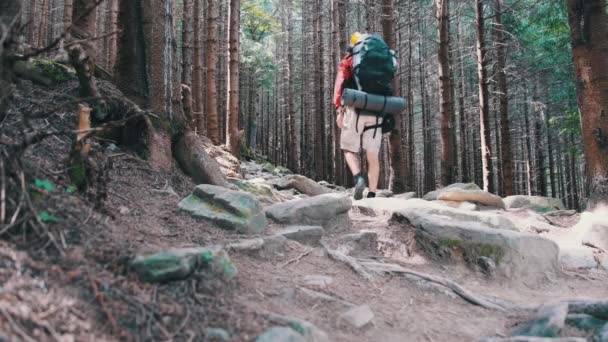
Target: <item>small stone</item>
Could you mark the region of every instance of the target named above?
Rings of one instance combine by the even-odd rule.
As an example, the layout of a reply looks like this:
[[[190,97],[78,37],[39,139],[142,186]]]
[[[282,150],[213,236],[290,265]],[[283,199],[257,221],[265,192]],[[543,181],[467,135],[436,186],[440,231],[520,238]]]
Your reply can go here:
[[[340,320],[346,322],[356,328],[362,328],[373,320],[374,314],[371,309],[368,305],[362,305],[353,308],[344,313],[340,316]]]
[[[128,207],[124,206],[120,206],[118,209],[119,213],[122,215],[128,215],[130,213],[130,209]]]
[[[301,243],[311,245],[319,245],[319,244],[324,233],[323,227],[319,226],[289,226],[282,231],[278,234],[288,239],[300,242]]]
[[[481,272],[482,272],[487,275],[491,275],[494,274],[496,267],[496,262],[491,258],[483,256],[482,256],[478,258],[478,265],[480,268]]]
[[[319,288],[325,288],[329,286],[333,281],[333,278],[328,276],[322,275],[308,275],[304,277],[304,282],[305,286]]]
[[[287,327],[272,327],[256,338],[254,342],[308,342],[303,336],[292,329]]]
[[[226,341],[230,340],[230,334],[225,330],[221,328],[207,328],[205,334],[207,339],[213,341]]]

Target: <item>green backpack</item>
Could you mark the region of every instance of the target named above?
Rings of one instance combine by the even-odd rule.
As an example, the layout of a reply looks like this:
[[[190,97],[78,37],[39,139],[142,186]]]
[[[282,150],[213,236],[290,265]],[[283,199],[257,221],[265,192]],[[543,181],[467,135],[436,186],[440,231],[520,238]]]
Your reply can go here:
[[[353,47],[353,67],[355,79],[359,90],[372,94],[388,96],[393,95],[393,90],[391,84],[396,72],[396,60],[393,52],[382,38],[374,35],[366,35],[362,40]]]

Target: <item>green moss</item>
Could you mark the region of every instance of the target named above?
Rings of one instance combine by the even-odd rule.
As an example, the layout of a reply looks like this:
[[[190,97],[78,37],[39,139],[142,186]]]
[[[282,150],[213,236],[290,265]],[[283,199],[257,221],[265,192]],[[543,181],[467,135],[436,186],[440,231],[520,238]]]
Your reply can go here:
[[[504,250],[500,247],[496,245],[488,244],[475,244],[471,243],[464,246],[464,256],[466,261],[472,263],[477,262],[478,258],[482,257],[486,257],[491,259],[495,261],[498,266],[504,256]]]
[[[457,239],[441,239],[439,242],[439,246],[441,247],[450,248],[454,248],[461,247],[462,245],[462,241]]]
[[[49,79],[56,84],[65,82],[71,79],[75,78],[75,71],[72,69],[66,66],[51,60],[45,59],[34,59],[31,64],[37,69],[38,69],[43,76]]]

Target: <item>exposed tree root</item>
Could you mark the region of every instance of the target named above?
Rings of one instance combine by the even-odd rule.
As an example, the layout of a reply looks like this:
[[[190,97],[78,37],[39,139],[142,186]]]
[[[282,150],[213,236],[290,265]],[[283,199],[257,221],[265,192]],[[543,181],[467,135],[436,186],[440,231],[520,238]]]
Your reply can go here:
[[[354,271],[368,280],[373,280],[373,276],[369,272],[378,273],[383,273],[406,274],[417,277],[423,280],[443,286],[447,288],[468,302],[475,305],[490,309],[502,311],[516,311],[529,310],[529,308],[524,308],[504,301],[487,298],[474,294],[458,284],[448,279],[407,269],[399,265],[391,263],[384,263],[366,259],[358,259],[332,249],[322,242],[323,246],[331,258],[337,261],[343,262],[350,266]]]
[[[356,259],[336,250],[330,248],[322,241],[321,244],[331,258],[338,261],[345,263],[353,269],[357,273],[369,281],[373,281],[373,276],[367,272],[363,266]]]

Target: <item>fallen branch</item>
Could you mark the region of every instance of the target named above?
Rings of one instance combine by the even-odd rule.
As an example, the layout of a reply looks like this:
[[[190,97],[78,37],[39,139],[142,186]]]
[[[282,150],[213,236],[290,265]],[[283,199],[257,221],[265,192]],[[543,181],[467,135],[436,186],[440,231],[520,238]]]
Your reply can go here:
[[[20,326],[11,318],[10,313],[7,312],[4,308],[0,308],[0,311],[7,320],[12,329],[14,330],[16,334],[20,336],[24,341],[29,342],[35,342],[36,340],[27,334]]]
[[[98,301],[103,312],[108,319],[111,325],[114,332],[119,334],[119,329],[116,320],[108,309],[106,304],[104,300],[103,294],[99,290],[97,284],[95,280],[89,276],[88,279],[94,294],[95,299]]]
[[[312,248],[307,251],[301,254],[297,257],[289,260],[280,266],[282,268],[290,264],[295,262],[299,262],[302,258],[310,254],[313,250]]]
[[[582,244],[584,246],[590,247],[594,249],[596,249],[602,253],[606,253],[606,250],[605,250],[600,247],[599,247],[592,243],[587,241],[583,241]]]

